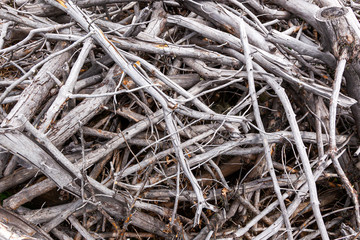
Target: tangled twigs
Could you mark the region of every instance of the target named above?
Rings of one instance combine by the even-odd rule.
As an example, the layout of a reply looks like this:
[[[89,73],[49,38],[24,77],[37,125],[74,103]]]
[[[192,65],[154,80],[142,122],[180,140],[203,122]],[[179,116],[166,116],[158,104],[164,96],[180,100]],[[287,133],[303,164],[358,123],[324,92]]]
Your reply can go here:
[[[0,197],[2,201],[0,238],[31,237],[38,239],[120,239],[137,238],[166,239],[315,239],[356,238],[360,227],[359,190],[360,173],[358,160],[360,117],[360,29],[358,4],[347,0],[328,1],[282,0],[261,1],[255,0],[200,1],[58,0],[35,1],[5,0],[0,5],[1,32],[0,37]]]

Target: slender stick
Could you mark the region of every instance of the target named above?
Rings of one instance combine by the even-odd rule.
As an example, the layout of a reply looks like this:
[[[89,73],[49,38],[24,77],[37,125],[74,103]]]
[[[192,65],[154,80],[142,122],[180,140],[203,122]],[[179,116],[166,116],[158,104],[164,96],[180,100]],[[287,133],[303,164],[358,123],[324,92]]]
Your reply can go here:
[[[275,192],[279,201],[281,210],[283,215],[287,231],[288,239],[292,240],[293,239],[289,217],[281,192],[276,176],[276,175],[272,161],[271,152],[260,113],[255,86],[253,72],[253,66],[250,54],[250,50],[248,41],[242,17],[240,20],[240,36],[242,43],[244,51],[244,55],[246,60],[246,67],[248,75],[249,91],[252,100],[252,104],[255,118],[263,142],[264,150],[265,157],[268,169],[273,182]]]
[[[341,179],[347,192],[351,198],[354,203],[355,207],[355,211],[356,221],[358,229],[360,228],[360,209],[358,196],[358,192],[354,189],[352,185],[341,166],[338,159],[336,155],[337,151],[336,140],[336,111],[338,98],[340,91],[342,80],[343,75],[346,65],[348,58],[348,54],[346,48],[342,53],[336,69],[335,76],[335,80],[333,88],[333,92],[330,103],[329,110],[329,121],[330,155],[335,169],[337,173]]]
[[[72,68],[68,78],[65,84],[60,88],[59,93],[47,112],[46,113],[42,121],[42,125],[38,128],[43,132],[47,129],[58,112],[61,108],[61,107],[72,93],[80,71],[93,45],[92,43],[92,39],[88,37],[85,41],[77,60]]]

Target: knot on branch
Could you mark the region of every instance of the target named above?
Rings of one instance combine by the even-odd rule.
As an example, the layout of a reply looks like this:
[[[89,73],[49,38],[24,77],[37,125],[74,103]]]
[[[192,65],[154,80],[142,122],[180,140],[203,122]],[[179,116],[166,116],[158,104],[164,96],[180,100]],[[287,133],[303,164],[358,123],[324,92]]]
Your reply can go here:
[[[348,11],[348,9],[339,7],[327,7],[322,9],[319,11],[320,17],[318,14],[317,17],[321,19],[321,18],[325,21],[330,20],[344,16]]]

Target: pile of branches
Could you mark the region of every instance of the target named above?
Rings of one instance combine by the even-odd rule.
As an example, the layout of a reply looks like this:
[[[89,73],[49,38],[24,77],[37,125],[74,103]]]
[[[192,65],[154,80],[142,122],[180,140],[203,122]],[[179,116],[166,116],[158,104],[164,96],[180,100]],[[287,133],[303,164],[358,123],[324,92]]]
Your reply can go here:
[[[306,239],[357,239],[360,227],[358,145],[360,133],[360,29],[359,18],[360,4],[350,0],[245,0],[203,1],[187,0],[171,1],[81,0],[13,0],[0,3],[1,32],[0,39],[0,145],[1,239],[114,239]]]

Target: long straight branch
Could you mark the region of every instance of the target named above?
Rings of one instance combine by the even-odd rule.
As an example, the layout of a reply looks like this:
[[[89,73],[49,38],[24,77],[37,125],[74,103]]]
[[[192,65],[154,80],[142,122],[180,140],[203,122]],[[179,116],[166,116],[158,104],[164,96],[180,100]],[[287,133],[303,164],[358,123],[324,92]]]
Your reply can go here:
[[[75,86],[76,81],[79,75],[79,73],[92,47],[92,39],[88,37],[85,41],[82,49],[73,67],[72,68],[68,78],[65,84],[60,88],[58,96],[56,98],[45,115],[41,125],[39,128],[43,133],[48,128],[55,116],[61,108],[65,101],[69,98],[72,93]]]
[[[286,227],[287,231],[288,239],[292,240],[293,238],[291,229],[291,225],[285,204],[281,192],[276,176],[276,175],[272,161],[272,157],[271,157],[269,144],[265,133],[265,129],[261,117],[257,97],[253,73],[253,66],[250,54],[250,50],[248,41],[242,17],[240,20],[240,37],[243,45],[245,60],[246,58],[246,69],[248,74],[249,92],[252,100],[252,104],[255,118],[263,142],[264,150],[265,157],[269,172],[273,182],[275,192],[279,201],[280,206]]]
[[[338,158],[336,155],[337,150],[336,141],[336,114],[337,102],[340,91],[342,80],[343,75],[346,65],[348,59],[348,55],[345,49],[342,54],[338,63],[335,74],[335,79],[332,96],[330,103],[329,110],[329,128],[330,150],[330,154],[334,168],[341,179],[349,195],[354,203],[355,207],[355,212],[357,227],[359,230],[360,226],[360,209],[358,197],[358,192],[353,188],[351,183],[347,177],[339,162]]]
[[[299,154],[306,177],[308,185],[312,209],[317,222],[318,227],[321,232],[322,239],[329,239],[325,225],[321,213],[319,205],[320,205],[317,193],[316,183],[314,177],[312,173],[311,167],[305,146],[302,140],[298,124],[297,123],[294,111],[291,106],[289,99],[284,90],[275,80],[268,76],[264,76],[267,82],[272,88],[276,93],[282,103],[283,106],[294,137],[295,144]]]

